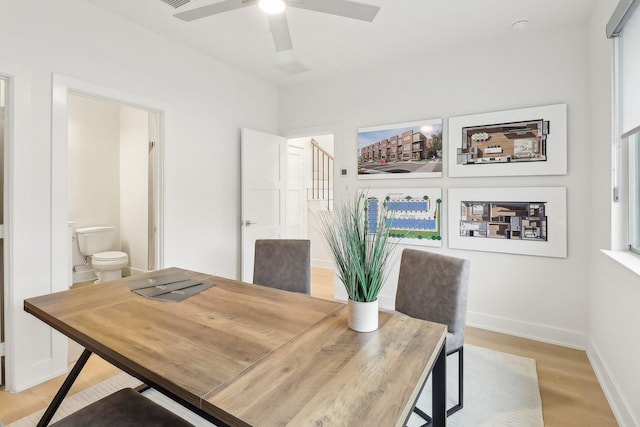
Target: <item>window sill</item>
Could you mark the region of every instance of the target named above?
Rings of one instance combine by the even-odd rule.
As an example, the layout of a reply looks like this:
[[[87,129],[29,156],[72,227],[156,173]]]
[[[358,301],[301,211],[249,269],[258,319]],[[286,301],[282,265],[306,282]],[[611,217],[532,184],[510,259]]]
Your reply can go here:
[[[601,252],[602,252],[628,269],[640,276],[640,256],[639,256],[627,251],[620,251],[606,250],[602,249]]]

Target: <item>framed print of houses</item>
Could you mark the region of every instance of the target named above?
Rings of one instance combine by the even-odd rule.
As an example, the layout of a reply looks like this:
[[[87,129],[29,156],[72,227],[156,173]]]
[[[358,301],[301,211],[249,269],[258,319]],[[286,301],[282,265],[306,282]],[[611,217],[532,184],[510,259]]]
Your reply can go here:
[[[420,121],[371,127],[359,128],[357,137],[358,161],[358,178],[365,179],[406,178],[435,178],[442,177],[442,147],[443,143],[442,132],[443,122],[441,118]]]
[[[566,187],[514,187],[510,188],[449,188],[448,199],[449,248],[564,258],[567,258],[567,230]]]
[[[563,175],[567,173],[567,104],[557,104],[544,106],[455,117],[449,118],[448,139],[449,176],[454,177],[504,176],[537,175]]]

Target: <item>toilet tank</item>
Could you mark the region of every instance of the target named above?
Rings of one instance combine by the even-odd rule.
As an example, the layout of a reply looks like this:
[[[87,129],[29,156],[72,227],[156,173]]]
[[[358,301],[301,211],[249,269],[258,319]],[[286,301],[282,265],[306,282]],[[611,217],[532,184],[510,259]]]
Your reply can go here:
[[[80,253],[85,256],[91,256],[97,253],[111,250],[111,246],[113,242],[115,226],[93,226],[91,227],[77,228],[76,231],[77,234]]]

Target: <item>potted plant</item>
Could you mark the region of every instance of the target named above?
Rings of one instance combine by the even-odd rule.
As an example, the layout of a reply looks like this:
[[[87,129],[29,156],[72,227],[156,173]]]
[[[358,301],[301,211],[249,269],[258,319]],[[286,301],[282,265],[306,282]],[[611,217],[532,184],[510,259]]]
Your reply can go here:
[[[327,211],[320,217],[321,231],[334,258],[338,276],[344,286],[348,296],[349,328],[361,332],[368,332],[378,329],[378,295],[386,278],[386,267],[395,246],[389,239],[389,224],[386,218],[386,201],[382,203],[380,211],[369,211],[370,200],[364,192],[358,192],[353,199],[336,207],[332,219]],[[375,224],[375,230],[371,224]]]

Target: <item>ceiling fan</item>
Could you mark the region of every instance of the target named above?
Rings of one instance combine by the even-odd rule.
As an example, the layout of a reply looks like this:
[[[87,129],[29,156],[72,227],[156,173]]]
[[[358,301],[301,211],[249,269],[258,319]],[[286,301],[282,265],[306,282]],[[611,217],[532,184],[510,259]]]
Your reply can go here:
[[[355,19],[363,21],[372,22],[381,7],[345,0],[224,0],[215,3],[178,13],[173,16],[187,22],[230,11],[250,6],[259,5],[262,10],[268,14],[270,28],[277,53],[292,50],[293,47],[286,16],[283,12],[286,7],[297,8]]]

